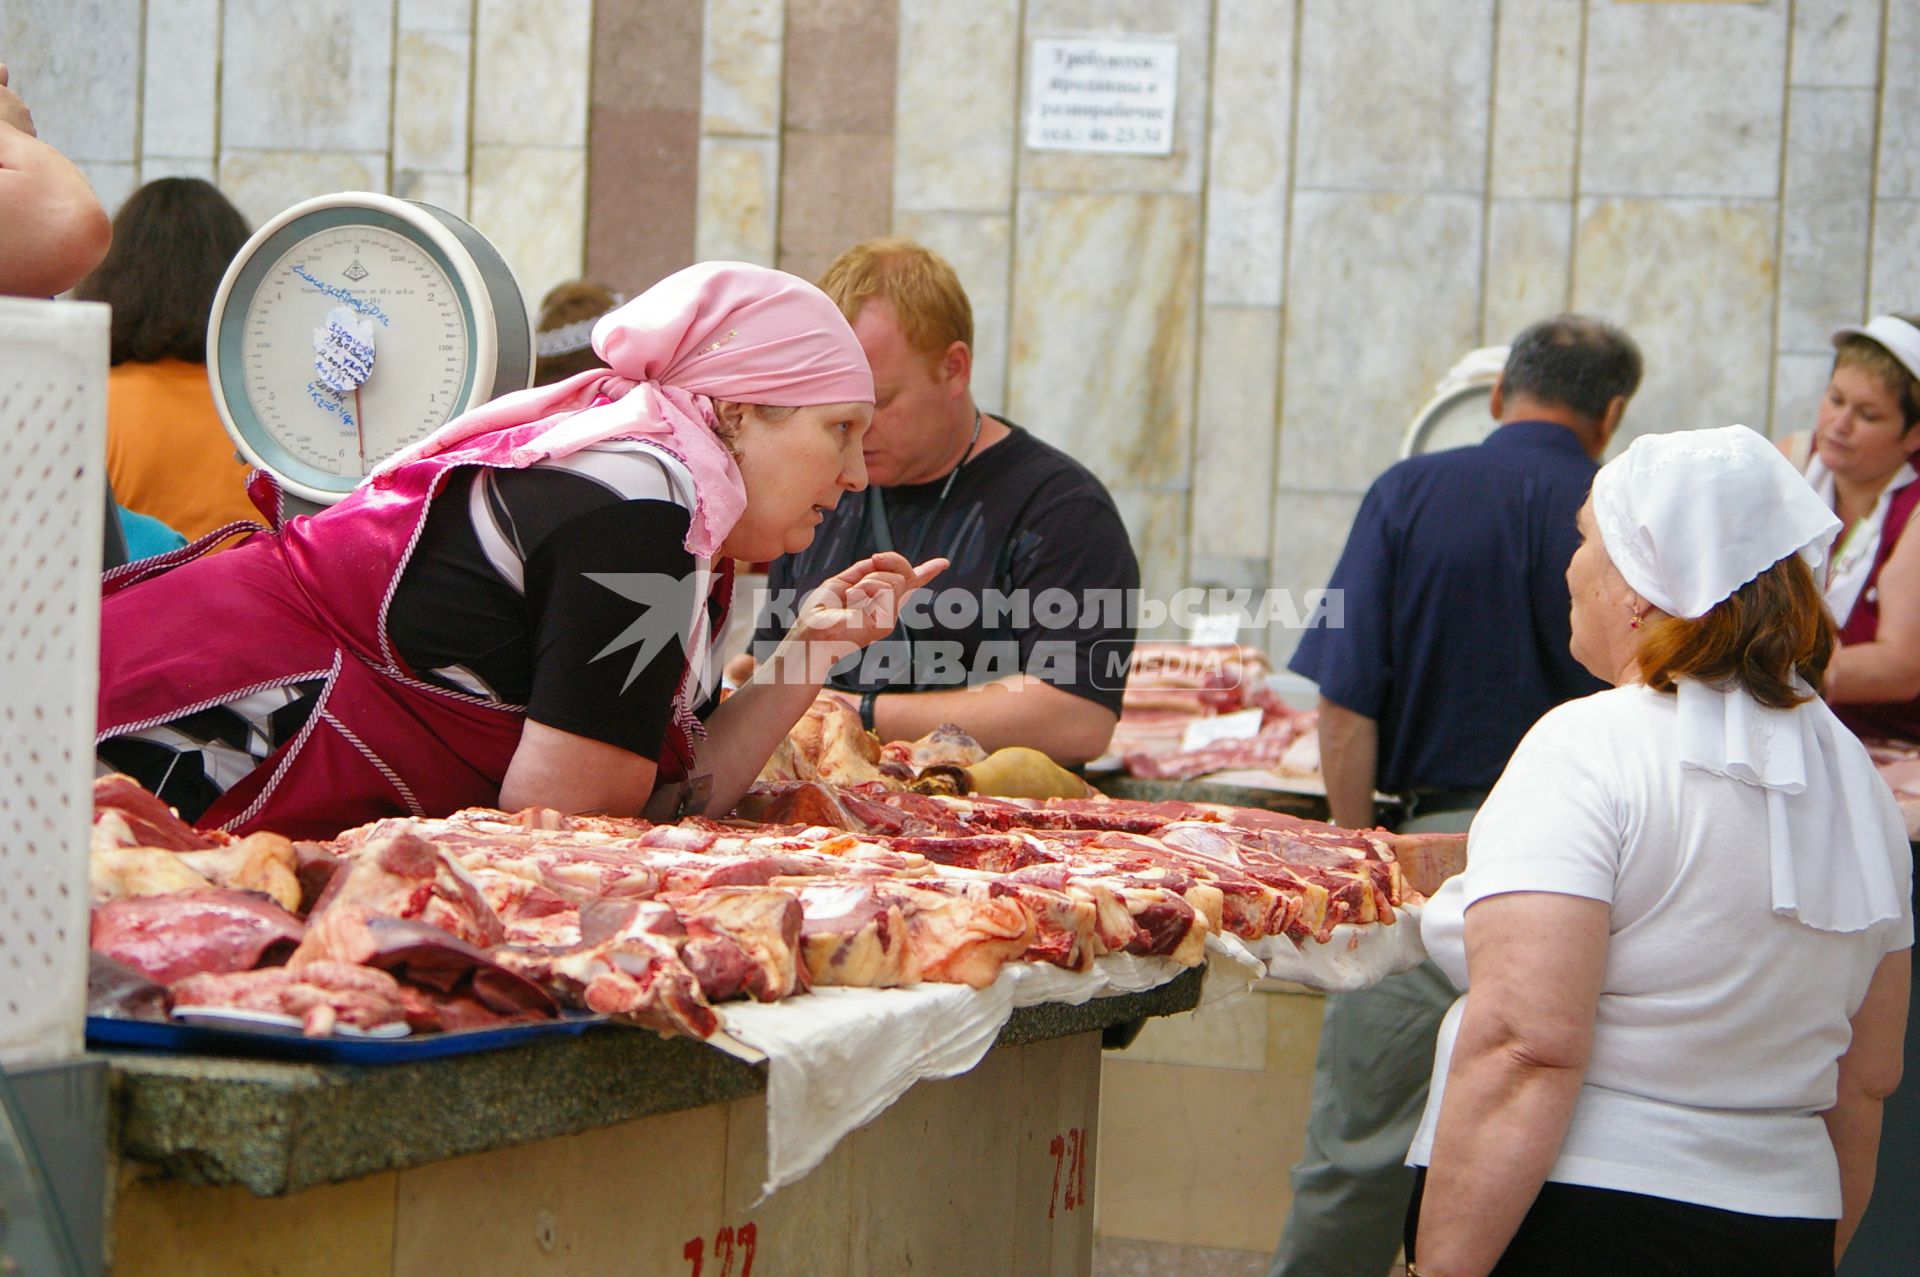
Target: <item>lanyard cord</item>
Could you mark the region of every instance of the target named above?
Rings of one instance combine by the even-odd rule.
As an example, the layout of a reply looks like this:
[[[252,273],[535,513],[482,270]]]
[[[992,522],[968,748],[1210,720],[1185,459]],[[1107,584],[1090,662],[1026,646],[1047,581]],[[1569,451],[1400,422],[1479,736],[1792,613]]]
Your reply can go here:
[[[913,549],[907,556],[916,566],[927,539],[944,510],[948,497],[979,439],[982,428],[982,415],[977,408],[972,433],[968,447],[960,460],[949,473],[937,499],[936,505],[917,535]],[[895,549],[885,508],[883,489],[876,487],[872,491],[870,504],[873,514],[873,524],[879,550]]]
[[[976,446],[982,430],[982,415],[976,407],[972,434],[966,451],[949,474],[932,511],[916,537],[912,552],[907,555],[910,562],[917,565],[921,551],[943,511],[954,485]],[[874,487],[869,504],[877,548],[883,551],[894,549],[890,526],[886,514],[882,488]],[[908,671],[907,690],[919,690],[919,684],[912,680],[913,650],[913,636],[910,628],[902,624],[896,628],[905,643]]]

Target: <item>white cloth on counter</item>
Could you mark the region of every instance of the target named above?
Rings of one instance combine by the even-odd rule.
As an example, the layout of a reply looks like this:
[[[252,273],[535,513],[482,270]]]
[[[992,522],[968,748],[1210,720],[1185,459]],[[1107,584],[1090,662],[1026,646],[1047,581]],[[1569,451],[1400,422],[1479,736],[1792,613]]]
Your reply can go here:
[[[1463,918],[1474,902],[1508,892],[1546,892],[1600,900],[1611,906],[1610,937],[1588,1068],[1565,1141],[1547,1179],[1772,1216],[1838,1217],[1839,1171],[1819,1112],[1834,1102],[1838,1059],[1850,1043],[1850,1023],[1883,956],[1913,944],[1912,908],[1903,905],[1898,918],[1854,933],[1818,930],[1775,912],[1767,847],[1773,791],[1681,764],[1678,698],[1631,684],[1560,706],[1542,718],[1523,741],[1471,827],[1468,867],[1428,900],[1421,923],[1428,953],[1456,985],[1467,987]],[[1431,1097],[1408,1161],[1427,1165],[1464,1000],[1454,1005],[1440,1031]],[[1904,902],[1913,869],[1896,811],[1885,842],[1862,850],[1887,860]],[[1857,742],[1840,766],[1879,784]]]
[[[1045,964],[1009,962],[988,989],[930,982],[902,989],[820,987],[803,996],[772,1003],[730,1003],[718,1008],[723,1032],[712,1044],[753,1063],[767,1062],[767,1160],[761,1198],[804,1177],[831,1153],[842,1138],[883,1112],[919,1081],[957,1076],[972,1069],[986,1055],[1015,1008],[1053,1002],[1076,1005],[1098,996],[1145,992],[1173,980],[1187,969],[1169,959],[1110,953],[1097,959],[1092,971],[1078,974]],[[1360,989],[1423,962],[1418,909],[1402,908],[1394,926],[1338,926],[1327,944],[1272,937],[1249,944],[1230,934],[1210,935],[1203,1005],[1247,988],[1258,978],[1288,979],[1326,990]]]

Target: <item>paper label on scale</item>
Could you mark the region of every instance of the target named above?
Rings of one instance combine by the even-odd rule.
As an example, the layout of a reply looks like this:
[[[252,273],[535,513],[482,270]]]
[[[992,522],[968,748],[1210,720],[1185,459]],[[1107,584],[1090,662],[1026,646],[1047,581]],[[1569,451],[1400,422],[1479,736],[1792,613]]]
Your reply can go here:
[[[314,366],[320,383],[337,396],[347,396],[363,384],[370,376],[375,356],[374,323],[339,305],[329,311],[326,326],[315,331],[313,343],[316,356]]]
[[[1264,719],[1264,709],[1253,708],[1212,717],[1196,719],[1187,725],[1182,738],[1182,751],[1193,751],[1222,741],[1250,739],[1258,735]]]

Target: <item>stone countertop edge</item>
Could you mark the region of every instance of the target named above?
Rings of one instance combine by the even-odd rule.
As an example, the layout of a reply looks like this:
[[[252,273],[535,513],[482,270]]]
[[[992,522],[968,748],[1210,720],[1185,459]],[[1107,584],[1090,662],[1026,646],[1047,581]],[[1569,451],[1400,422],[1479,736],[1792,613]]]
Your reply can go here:
[[[366,1175],[595,1129],[649,1116],[735,1100],[765,1090],[764,1067],[751,1066],[694,1040],[612,1025],[574,1037],[543,1039],[515,1048],[408,1063],[373,1066],[325,1065],[157,1053],[101,1052],[110,1067],[118,1154],[135,1174],[157,1175],[213,1187],[241,1186],[260,1196],[278,1196]],[[998,1049],[1088,1032],[1136,1018],[1179,1013],[1198,1005],[1203,972],[1196,968],[1148,992],[1092,999],[1082,1005],[1046,1004],[1017,1009],[995,1042]]]

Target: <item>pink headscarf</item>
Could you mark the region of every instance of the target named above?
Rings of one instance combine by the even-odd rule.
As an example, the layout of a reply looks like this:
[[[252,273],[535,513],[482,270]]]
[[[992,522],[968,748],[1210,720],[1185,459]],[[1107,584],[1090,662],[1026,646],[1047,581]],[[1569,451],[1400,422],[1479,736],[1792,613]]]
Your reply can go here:
[[[735,461],[718,436],[712,399],[790,407],[875,400],[871,368],[849,325],[832,301],[815,286],[791,274],[742,262],[706,262],[682,269],[596,322],[591,345],[612,370],[591,370],[552,385],[510,394],[473,409],[375,468],[373,481],[410,462],[446,451],[482,434],[509,431],[509,462],[519,469],[614,439],[642,439],[659,445],[689,467],[697,501],[685,547],[696,556],[712,556],[745,509],[746,493]]]

